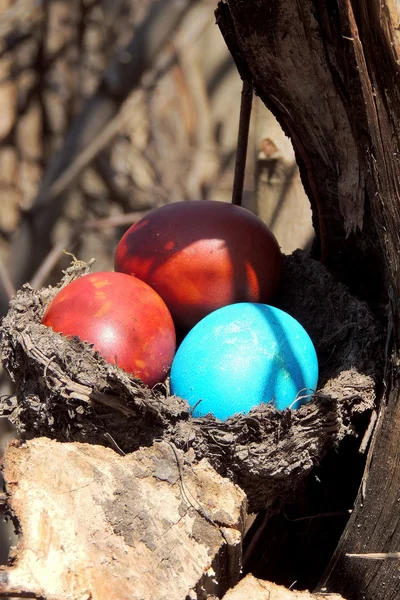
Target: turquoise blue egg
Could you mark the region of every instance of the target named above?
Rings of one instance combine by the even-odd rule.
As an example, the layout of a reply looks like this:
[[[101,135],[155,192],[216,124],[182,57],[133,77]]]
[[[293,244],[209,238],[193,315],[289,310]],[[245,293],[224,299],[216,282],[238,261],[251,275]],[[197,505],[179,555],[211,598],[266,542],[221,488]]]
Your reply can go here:
[[[308,334],[298,321],[280,309],[260,303],[238,303],[221,308],[209,314],[190,331],[178,349],[171,368],[171,392],[187,400],[194,409],[193,416],[198,417],[211,413],[218,419],[224,420],[236,413],[246,413],[262,402],[272,404],[279,410],[297,408],[310,400],[318,382],[318,362],[314,346]]]

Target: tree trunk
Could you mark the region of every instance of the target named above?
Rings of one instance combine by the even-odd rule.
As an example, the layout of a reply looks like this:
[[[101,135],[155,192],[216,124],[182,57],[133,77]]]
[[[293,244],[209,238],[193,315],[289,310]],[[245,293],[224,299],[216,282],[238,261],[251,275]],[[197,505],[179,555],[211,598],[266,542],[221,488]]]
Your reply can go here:
[[[250,81],[256,92],[273,113],[292,140],[304,185],[310,199],[317,238],[313,251],[339,279],[347,284],[354,293],[369,301],[378,311],[388,301],[389,313],[387,365],[379,416],[365,475],[355,507],[331,565],[320,587],[343,594],[348,599],[395,599],[400,595],[397,560],[346,556],[350,554],[386,553],[400,550],[400,528],[398,524],[398,490],[400,486],[400,457],[398,447],[400,428],[399,402],[400,380],[398,372],[400,321],[400,280],[399,247],[400,213],[399,196],[400,118],[398,4],[391,0],[340,0],[329,2],[318,0],[228,0],[228,4],[220,3],[217,10],[217,20],[242,77]]]

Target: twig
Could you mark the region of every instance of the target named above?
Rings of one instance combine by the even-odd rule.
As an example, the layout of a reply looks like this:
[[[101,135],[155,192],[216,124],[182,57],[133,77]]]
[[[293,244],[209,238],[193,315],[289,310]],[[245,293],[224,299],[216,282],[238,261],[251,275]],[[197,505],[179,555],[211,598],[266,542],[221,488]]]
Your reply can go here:
[[[59,383],[61,392],[65,398],[81,401],[91,406],[94,401],[121,411],[124,415],[129,416],[137,417],[137,412],[131,408],[122,400],[118,397],[104,391],[98,391],[90,385],[86,385],[75,381],[65,374],[59,364],[55,361],[49,361],[48,357],[38,348],[34,344],[28,333],[24,332],[21,336],[21,344],[25,352],[30,354],[40,365],[50,373],[52,377],[57,379]]]
[[[30,28],[32,25],[32,16],[37,9],[42,7],[43,3],[43,0],[18,0],[12,4],[4,14],[0,17],[0,38],[3,44],[7,36],[13,33],[16,24],[26,26],[28,23]]]
[[[65,253],[66,249],[71,250],[76,243],[80,234],[86,230],[97,230],[110,228],[114,228],[122,226],[129,226],[136,222],[148,213],[148,209],[114,216],[101,219],[94,219],[88,220],[80,226],[74,224],[74,229],[67,237],[56,243],[47,255],[31,279],[30,284],[34,289],[38,289],[43,286],[51,273]]]
[[[104,152],[100,152],[95,159],[93,166],[98,176],[99,176],[106,187],[111,198],[120,205],[124,212],[128,212],[135,208],[133,207],[131,201],[131,195],[119,186],[115,178],[109,161],[106,157]]]
[[[39,289],[44,285],[47,279],[62,257],[66,249],[69,249],[76,240],[78,233],[79,232],[75,231],[66,238],[55,244],[43,261],[31,279],[29,284],[35,289]]]
[[[174,454],[178,469],[180,486],[182,495],[188,505],[188,506],[192,507],[195,511],[209,523],[214,526],[219,526],[212,518],[199,502],[187,488],[184,482],[183,473],[183,469],[177,450],[175,446],[171,441],[166,441],[171,448]],[[195,503],[194,505],[193,500]]]
[[[152,5],[146,18],[137,29],[131,41],[112,63],[105,73],[97,93],[87,102],[80,115],[74,120],[63,146],[45,176],[37,197],[34,203],[36,207],[50,202],[60,195],[83,168],[110,139],[118,131],[125,116],[121,117],[117,114],[130,93],[138,87],[145,72],[154,67],[156,60],[193,4],[196,0],[163,0]]]
[[[386,403],[381,400],[378,416],[372,432],[372,438],[369,447],[366,462],[361,484],[361,492],[362,498],[364,501],[366,496],[367,490],[367,482],[373,458],[376,441],[381,428],[386,408]]]
[[[49,188],[44,201],[37,204],[33,210],[42,209],[43,203],[47,204],[52,202],[63,194],[73,183],[82,171],[98,154],[118,133],[126,122],[130,119],[131,112],[139,104],[139,98],[135,96],[123,106],[120,112],[110,121],[107,124],[76,157],[65,169]]]
[[[252,535],[251,534],[250,540],[244,552],[242,561],[243,569],[247,570],[248,565],[260,539],[271,517],[271,511],[266,510],[264,515],[262,521]],[[250,532],[251,527],[249,531],[246,535]]]
[[[140,86],[143,74],[153,68],[161,52],[170,41],[178,27],[196,0],[164,0],[152,4],[147,16],[137,29],[131,41],[118,56],[105,73],[97,91],[86,103],[83,109],[73,122],[63,145],[52,164],[46,169],[41,186],[30,211],[22,219],[19,230],[11,245],[11,252],[20,258],[12,264],[12,278],[17,286],[25,282],[40,265],[43,259],[49,251],[49,235],[63,207],[66,198],[64,193],[79,175],[81,171],[111,139],[121,125],[125,116],[118,114],[129,95]],[[0,307],[2,314],[6,312],[7,303],[0,294]],[[58,202],[52,202],[57,198]]]
[[[118,453],[122,456],[126,456],[126,454],[120,447],[111,435],[110,433],[106,432],[105,431],[104,436],[110,443]]]
[[[248,81],[244,80],[243,82],[241,100],[239,123],[238,138],[233,187],[232,196],[232,203],[240,206],[242,202],[243,189],[245,173],[249,131],[252,105],[253,93],[252,86]]]
[[[7,495],[4,493],[0,493],[0,514],[2,514],[6,511],[7,507]]]
[[[102,218],[104,219],[89,220],[83,223],[82,229],[87,230],[95,230],[118,227],[123,226],[132,225],[143,217],[148,214],[149,210],[145,210],[141,211],[136,211],[124,214],[117,215],[110,217]]]
[[[287,521],[291,522],[297,522],[306,521],[323,518],[328,518],[345,516],[349,516],[353,509],[346,509],[348,510],[330,512],[322,513],[317,513],[319,514],[305,516],[292,519],[288,518],[285,513],[284,515]]]
[[[27,598],[37,600],[43,600],[43,597],[39,596],[32,592],[26,590],[22,590],[10,589],[6,588],[4,589],[0,589],[0,597],[4,598],[4,597],[12,599],[13,598]],[[6,571],[0,571],[0,573],[3,572],[7,573],[7,569]]]
[[[16,291],[16,290],[2,259],[0,257],[0,279],[2,283],[7,296],[9,300],[15,295]]]
[[[374,429],[378,418],[377,411],[373,410],[371,414],[370,420],[367,429],[365,433],[358,451],[361,454],[365,454],[366,451],[368,447],[369,442],[373,434]]]
[[[194,50],[193,43],[188,47],[188,36],[198,38],[210,22],[211,14],[208,6],[201,6],[201,10],[193,11],[188,19],[189,25],[186,32],[186,42],[181,44],[181,50],[177,50],[185,84],[188,92],[189,99],[194,111],[194,122],[195,126],[193,139],[195,151],[190,170],[186,179],[186,194],[188,198],[199,199],[204,196],[204,192],[210,181],[214,179],[219,168],[219,162],[213,129],[210,104],[207,87],[202,70],[200,66],[198,52]]]
[[[350,558],[357,558],[365,560],[400,560],[400,552],[389,552],[387,553],[368,553],[360,554],[346,553],[346,556]]]

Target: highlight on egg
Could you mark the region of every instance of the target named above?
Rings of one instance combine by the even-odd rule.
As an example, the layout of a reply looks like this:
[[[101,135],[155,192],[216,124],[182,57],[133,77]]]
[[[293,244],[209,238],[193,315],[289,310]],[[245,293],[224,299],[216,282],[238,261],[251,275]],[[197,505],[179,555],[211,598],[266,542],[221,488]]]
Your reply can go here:
[[[225,420],[236,413],[246,413],[261,403],[270,403],[279,410],[294,409],[311,400],[318,383],[318,361],[314,346],[309,336],[300,323],[287,313],[277,308],[261,303],[237,303],[216,310],[200,321],[186,336],[178,349],[171,367],[171,392],[187,400],[194,409],[193,416],[200,417],[210,413],[220,420]]]
[[[170,314],[164,302],[152,288],[142,281],[128,275],[112,272],[99,272],[83,276],[62,288],[48,306],[41,323],[66,336],[77,336],[83,341],[90,343],[108,362],[116,365],[135,376],[150,387],[165,380],[168,374],[176,348],[175,328]]]

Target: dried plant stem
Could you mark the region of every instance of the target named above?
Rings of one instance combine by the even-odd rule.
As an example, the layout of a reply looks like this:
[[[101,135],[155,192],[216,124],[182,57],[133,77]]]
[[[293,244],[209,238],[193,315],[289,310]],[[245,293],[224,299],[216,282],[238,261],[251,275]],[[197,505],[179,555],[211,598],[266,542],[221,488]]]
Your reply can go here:
[[[91,141],[64,170],[51,186],[47,195],[46,202],[51,202],[63,194],[74,182],[82,171],[98,154],[118,133],[129,119],[132,113],[137,106],[139,101],[137,96],[135,96],[127,101],[125,105],[117,115],[107,123]]]
[[[77,231],[73,235],[72,231],[71,234],[54,245],[41,264],[31,279],[30,284],[35,289],[41,288],[46,282],[49,275],[58,263],[66,250],[71,248],[71,244],[77,239]]]
[[[149,210],[144,210],[140,211],[135,211],[124,214],[116,215],[100,219],[90,219],[83,223],[82,229],[87,230],[95,230],[111,228],[125,226],[129,226],[133,224],[139,220],[143,217],[148,214]]]
[[[90,219],[79,225],[75,224],[69,235],[55,244],[46,256],[30,281],[30,285],[35,289],[40,289],[46,282],[50,274],[64,255],[66,251],[71,251],[78,240],[81,233],[86,230],[97,230],[125,226],[129,226],[136,222],[148,213],[147,209],[142,211],[134,211],[126,214],[116,215],[101,219]]]
[[[15,295],[16,291],[14,285],[6,268],[1,258],[0,259],[0,280],[3,286],[7,296],[9,300],[10,299]]]
[[[253,92],[251,84],[248,81],[244,80],[242,89],[240,113],[239,124],[237,149],[235,167],[234,179],[232,195],[232,203],[240,206],[242,202],[244,180],[248,142],[252,104]]]
[[[386,559],[395,560],[400,560],[400,552],[389,552],[387,553],[370,553],[360,554],[346,553],[346,556],[350,558],[357,558],[365,560],[388,560]]]

